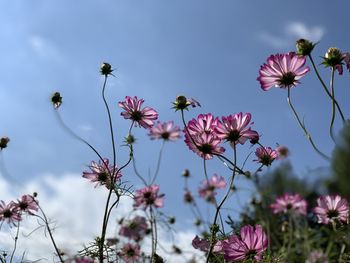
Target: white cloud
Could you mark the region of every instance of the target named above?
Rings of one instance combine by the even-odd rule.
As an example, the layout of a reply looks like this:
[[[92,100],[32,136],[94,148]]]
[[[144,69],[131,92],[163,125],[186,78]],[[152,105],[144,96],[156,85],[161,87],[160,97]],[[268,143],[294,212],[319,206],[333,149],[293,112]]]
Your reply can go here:
[[[33,51],[39,56],[46,59],[50,59],[61,60],[62,56],[57,47],[50,41],[41,36],[37,35],[33,35],[29,37],[28,42]]]
[[[269,33],[271,32],[263,31],[258,33],[258,38],[263,42],[275,48],[286,48],[294,45],[297,39],[304,38],[314,42],[320,41],[325,33],[325,29],[321,26],[317,25],[312,27],[307,26],[305,23],[299,22],[294,21],[289,23],[284,26],[283,30],[283,34],[276,35]]]
[[[49,218],[55,221],[55,225],[54,236],[57,243],[60,248],[69,252],[73,253],[82,248],[83,244],[93,240],[100,233],[100,229],[107,192],[102,188],[94,188],[92,184],[81,178],[81,175],[75,174],[69,174],[59,177],[48,174],[21,187],[21,190],[14,188],[0,177],[0,191],[1,195],[0,199],[6,202],[17,199],[21,194],[39,192],[39,202]],[[28,237],[23,237],[38,227],[38,223],[36,219],[32,217],[26,217],[21,223],[21,232],[18,242],[18,247],[16,255],[19,256],[25,251],[27,260],[34,260],[42,258],[46,260],[53,261],[53,247],[43,228],[34,232]],[[190,244],[195,234],[192,230],[178,231],[174,238],[175,244],[186,252],[182,255],[176,256],[172,255],[167,258],[167,254],[160,249],[159,254],[164,256],[168,262],[184,262],[184,256],[188,259],[195,255],[200,255],[200,252],[194,250]],[[110,221],[108,236],[112,237],[117,231],[116,219],[129,214],[132,209],[132,200],[129,198],[123,198]],[[11,229],[12,236],[7,231],[6,225],[3,225],[0,234],[0,251],[5,250],[12,251],[14,242],[13,238],[16,228]],[[167,229],[159,229],[159,245],[167,251],[172,251],[172,243]],[[150,248],[150,239],[144,243],[144,249]]]

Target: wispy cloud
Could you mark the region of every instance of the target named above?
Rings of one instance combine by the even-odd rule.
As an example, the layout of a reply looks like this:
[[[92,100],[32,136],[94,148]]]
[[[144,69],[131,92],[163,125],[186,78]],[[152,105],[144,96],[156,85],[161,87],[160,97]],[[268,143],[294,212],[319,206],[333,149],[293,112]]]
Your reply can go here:
[[[287,24],[283,27],[283,33],[277,35],[270,33],[272,32],[264,31],[258,33],[258,38],[263,42],[275,48],[285,48],[289,47],[293,45],[297,39],[304,38],[316,42],[321,40],[325,33],[325,28],[319,25],[311,27],[302,22],[298,22],[294,21]]]
[[[39,35],[33,35],[29,37],[28,42],[33,51],[38,55],[43,58],[50,59],[55,59],[57,60],[62,58],[62,54],[61,54],[56,46],[49,40]]]
[[[19,198],[18,194],[13,192],[29,193],[38,192],[38,196],[40,203],[47,215],[55,224],[54,237],[60,249],[70,253],[75,253],[82,248],[84,243],[86,244],[100,234],[100,229],[106,196],[106,191],[102,188],[94,188],[92,184],[81,178],[80,174],[69,174],[59,177],[51,175],[46,175],[23,186],[21,190],[18,189],[12,192],[13,187],[7,182],[0,177],[0,191],[1,195],[0,199],[7,202]],[[18,244],[17,255],[21,255],[26,250],[26,258],[30,260],[45,259],[50,261],[54,258],[53,253],[53,247],[48,237],[45,237],[45,232],[43,228],[38,229],[27,237],[23,236],[28,234],[38,227],[38,223],[35,218],[29,217],[24,219],[21,225],[21,233],[18,240]],[[184,262],[185,258],[190,259],[194,255],[200,253],[192,248],[190,244],[195,234],[192,229],[184,231],[178,231],[175,236],[174,243],[188,253],[177,256],[172,255],[168,256],[160,249],[159,254],[167,258],[167,262]],[[107,235],[112,238],[118,231],[118,227],[115,222],[123,216],[129,215],[132,210],[132,200],[129,198],[123,198],[110,221],[111,222]],[[10,229],[11,235],[6,231],[6,226],[3,224],[0,234],[0,251],[5,250],[12,251],[14,243],[13,239],[16,228]],[[167,251],[172,251],[172,243],[167,229],[160,229],[159,234],[159,244]],[[151,244],[150,240],[145,240],[144,249],[150,248]]]

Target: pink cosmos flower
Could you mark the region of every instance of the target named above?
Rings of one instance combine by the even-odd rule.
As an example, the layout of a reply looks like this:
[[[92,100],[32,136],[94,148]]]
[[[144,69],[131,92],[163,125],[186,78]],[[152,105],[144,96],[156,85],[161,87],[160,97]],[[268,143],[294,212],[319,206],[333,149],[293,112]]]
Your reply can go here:
[[[278,145],[278,148],[277,146],[276,150],[278,154],[278,159],[282,160],[288,157],[290,153],[288,147],[282,145]]]
[[[268,241],[267,236],[260,225],[255,226],[247,225],[242,227],[240,231],[240,236],[232,235],[227,240],[223,241],[223,245],[224,256],[227,261],[238,261],[246,259],[252,259],[257,261],[261,260],[263,252],[267,249]]]
[[[221,142],[221,138],[220,140],[215,134],[211,133],[207,133],[203,132],[204,133],[200,134],[189,136],[185,131],[185,142],[189,148],[190,149],[198,155],[206,160],[212,159],[214,154],[220,154],[222,153],[226,150],[218,144],[222,143]]]
[[[137,242],[139,241],[145,236],[148,229],[148,226],[145,218],[141,216],[136,216],[131,220],[121,227],[119,231],[119,235],[135,240]]]
[[[206,252],[208,251],[210,247],[210,243],[208,240],[199,238],[197,235],[196,235],[194,239],[192,241],[192,246],[196,249],[198,249],[204,252]],[[222,251],[222,241],[218,241],[214,244],[213,251],[211,252],[217,253],[221,253]]]
[[[272,86],[283,88],[289,88],[295,86],[299,83],[299,79],[306,75],[306,73],[310,71],[310,67],[304,67],[306,61],[306,57],[297,55],[295,52],[291,52],[284,54],[278,54],[272,55],[267,59],[267,63],[263,64],[260,68],[259,73],[259,77],[256,79],[260,82],[262,90],[269,90]]]
[[[221,176],[219,179],[219,176],[216,174],[214,174],[211,179],[202,181],[202,185],[199,189],[199,195],[207,201],[210,202],[214,202],[215,200],[215,195],[217,194],[215,190],[218,189],[224,188],[226,187],[226,183],[224,177]]]
[[[248,140],[257,139],[255,138],[259,136],[257,132],[252,130],[250,126],[254,123],[251,122],[251,114],[249,113],[244,114],[241,112],[237,114],[231,115],[226,117],[222,116],[222,122],[214,128],[219,138],[223,139],[231,143],[232,146],[238,143],[243,144]]]
[[[192,135],[198,135],[204,133],[217,135],[215,131],[220,122],[218,118],[209,113],[210,114],[202,114],[198,115],[197,119],[193,119],[189,121],[187,126],[189,134]],[[184,130],[185,134],[186,133],[188,131]]]
[[[140,246],[136,244],[126,243],[128,244],[125,244],[119,254],[123,259],[125,262],[126,263],[130,263],[135,262],[139,260],[141,251],[140,250]]]
[[[308,256],[307,261],[306,259],[305,263],[329,263],[327,256],[321,251],[319,250],[313,250]]]
[[[19,199],[15,205],[16,205],[19,212],[25,212],[31,215],[34,215],[34,212],[38,211],[38,205],[37,203],[31,195],[23,195],[20,200]]]
[[[317,206],[313,210],[316,215],[318,219],[318,222],[324,224],[328,224],[331,222],[337,222],[348,223],[349,219],[349,205],[347,200],[338,195],[325,195],[327,196],[322,196],[317,199]]]
[[[295,214],[304,215],[308,214],[307,213],[307,204],[306,200],[302,198],[299,194],[291,195],[287,193],[285,193],[285,194],[277,198],[276,199],[274,203],[269,206],[272,210],[274,214],[291,212]]]
[[[79,257],[73,260],[75,261],[72,262],[77,263],[93,263],[97,261],[95,261],[89,257]]]
[[[257,160],[253,160],[255,161],[262,164],[266,166],[270,166],[274,160],[278,158],[278,154],[277,151],[269,147],[260,147],[256,149],[255,155],[256,155],[258,159]]]
[[[10,226],[11,224],[15,226],[16,224],[16,222],[18,222],[22,220],[20,212],[16,203],[12,201],[8,204],[7,204],[3,201],[1,201],[0,204],[0,222],[2,221],[7,222]]]
[[[147,186],[141,189],[137,190],[136,191],[134,199],[135,203],[134,202],[134,207],[138,207],[143,206],[144,210],[145,209],[149,206],[153,206],[157,208],[162,207],[163,207],[164,199],[164,194],[158,194],[159,188],[161,188],[157,185],[150,185],[152,186]]]
[[[345,64],[349,72],[350,72],[350,53],[346,52],[348,53],[344,53],[343,55]]]
[[[103,158],[103,163],[100,159],[98,163],[97,163],[93,161],[92,160],[90,168],[91,172],[84,171],[82,177],[86,178],[92,182],[96,182],[95,188],[96,187],[100,185],[105,185],[107,189],[109,189],[113,188],[115,183],[122,177],[122,173],[118,172],[118,168],[119,167],[115,166],[113,170],[113,166],[109,164],[109,160],[107,158]],[[114,169],[114,174],[113,176],[113,171]]]
[[[172,121],[162,123],[158,121],[156,125],[151,128],[150,127],[150,131],[148,135],[152,138],[150,139],[162,139],[167,141],[168,140],[174,141],[180,138],[180,129],[178,126],[174,126],[174,122]]]
[[[118,103],[119,107],[120,107],[125,110],[121,114],[124,118],[125,119],[130,119],[134,122],[136,126],[139,126],[148,129],[146,128],[151,128],[153,125],[153,121],[154,121],[158,118],[158,114],[153,108],[149,107],[145,107],[141,109],[141,107],[144,101],[143,99],[138,99],[137,96],[132,97],[126,96],[125,101],[121,102]]]

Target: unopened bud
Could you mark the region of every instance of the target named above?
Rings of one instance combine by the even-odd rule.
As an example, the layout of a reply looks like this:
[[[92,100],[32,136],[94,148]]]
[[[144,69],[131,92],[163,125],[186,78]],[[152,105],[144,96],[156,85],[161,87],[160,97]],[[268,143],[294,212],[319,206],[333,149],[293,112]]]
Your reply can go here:
[[[182,174],[182,176],[186,178],[190,177],[190,171],[187,169],[185,169]]]
[[[106,76],[111,75],[113,71],[112,66],[108,63],[105,62],[101,64],[100,71],[101,74]]]
[[[300,39],[296,41],[296,44],[297,54],[302,56],[306,56],[310,55],[316,44],[314,44],[310,41],[305,39]]]
[[[130,134],[125,138],[125,142],[129,145],[133,145],[131,144],[135,143],[136,140],[134,136]]]
[[[0,150],[2,150],[7,147],[7,145],[10,140],[8,137],[1,137],[0,140]]]
[[[59,92],[55,92],[51,97],[51,101],[55,109],[57,109],[61,106],[62,102],[62,98]]]
[[[332,48],[329,48],[324,57],[323,56],[324,60],[322,63],[323,64],[327,67],[332,67],[341,66],[343,61],[344,57],[342,53],[339,48],[334,47],[330,47]]]
[[[174,224],[176,222],[176,218],[174,217],[170,217],[168,220],[169,224]]]

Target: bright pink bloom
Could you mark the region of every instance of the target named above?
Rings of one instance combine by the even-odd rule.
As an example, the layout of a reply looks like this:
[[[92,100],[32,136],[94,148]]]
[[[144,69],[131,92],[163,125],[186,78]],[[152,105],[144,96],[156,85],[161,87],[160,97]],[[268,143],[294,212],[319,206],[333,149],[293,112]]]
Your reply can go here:
[[[260,225],[253,226],[248,225],[241,228],[240,232],[240,236],[232,235],[227,240],[223,241],[223,245],[224,256],[227,261],[238,261],[246,259],[253,259],[257,261],[261,260],[263,252],[267,249],[268,241],[267,236]]]
[[[15,204],[20,212],[25,212],[31,215],[32,215],[39,209],[38,206],[37,202],[35,201],[33,196],[29,195],[23,195],[20,200],[18,200]]]
[[[226,117],[222,116],[222,122],[214,128],[219,138],[223,139],[231,143],[232,146],[238,143],[243,144],[248,140],[256,139],[259,136],[257,132],[252,130],[250,126],[254,123],[251,122],[251,114],[249,113],[244,114],[241,112],[237,114],[231,115]]]
[[[215,195],[217,194],[215,190],[218,189],[224,188],[226,187],[226,183],[224,177],[221,176],[220,179],[217,174],[215,174],[208,180],[206,180],[202,181],[202,185],[199,189],[199,195],[203,198],[209,202],[214,202],[215,200]]]
[[[91,162],[91,166],[89,167],[91,171],[91,172],[84,171],[83,173],[83,177],[91,181],[92,182],[96,182],[95,188],[96,187],[100,185],[105,185],[107,189],[111,189],[111,187],[113,188],[115,183],[121,178],[122,174],[118,171],[118,167],[116,165],[113,169],[113,165],[109,165],[109,161],[107,158],[103,158],[103,163],[100,159],[98,163],[97,163],[93,161]]]
[[[166,122],[162,123],[158,121],[156,125],[151,128],[150,127],[150,131],[148,135],[152,138],[150,139],[158,139],[169,140],[174,141],[180,138],[180,129],[178,126],[174,126],[174,125],[173,121]]]
[[[123,259],[125,262],[126,263],[130,263],[135,262],[139,260],[141,251],[140,250],[140,246],[136,244],[135,244],[127,243],[129,244],[125,244],[119,254]]]
[[[256,155],[258,159],[257,160],[253,160],[255,161],[262,164],[266,166],[270,166],[274,160],[278,158],[278,154],[277,151],[269,147],[260,147],[256,149],[255,154]]]
[[[134,98],[127,96],[126,95],[125,101],[121,102],[118,103],[119,107],[120,107],[125,110],[121,114],[124,118],[125,119],[130,119],[134,122],[136,126],[141,126],[145,128],[151,128],[153,125],[153,121],[154,121],[158,118],[158,114],[153,108],[149,107],[145,107],[141,109],[141,107],[144,101],[143,99],[138,99],[136,95]]]
[[[126,224],[121,227],[119,231],[119,235],[132,239],[138,242],[139,241],[145,236],[148,229],[148,226],[145,218],[141,216],[136,216],[131,220],[126,222]]]
[[[306,57],[297,55],[295,52],[288,52],[290,53],[272,55],[267,59],[267,63],[261,66],[259,72],[259,77],[256,79],[260,82],[262,90],[269,90],[272,86],[283,88],[289,88],[295,86],[299,83],[299,79],[306,75],[306,73],[310,71],[309,67],[304,67],[306,61]]]
[[[323,224],[327,224],[331,222],[337,222],[348,223],[349,221],[349,205],[347,200],[338,195],[325,195],[327,196],[322,196],[317,199],[317,206],[313,210],[316,215],[318,219],[318,222]]]
[[[220,140],[215,134],[211,133],[207,133],[203,132],[202,134],[193,135],[189,136],[185,131],[185,142],[190,149],[206,160],[208,160],[212,158],[214,154],[220,154],[222,153],[226,150],[218,144],[222,143],[221,142],[221,138]]]
[[[204,133],[217,135],[216,134],[216,128],[219,124],[220,122],[218,118],[209,113],[210,114],[202,114],[198,115],[197,119],[193,119],[188,122],[187,127],[189,134],[192,135],[196,135]],[[187,133],[186,129],[184,132]]]
[[[18,222],[22,220],[20,212],[16,203],[12,201],[8,204],[7,204],[3,201],[1,201],[0,204],[0,222],[3,221],[7,221],[7,222],[10,226],[11,224],[16,225],[16,222]]]
[[[159,185],[150,185],[152,186],[147,186],[141,189],[137,190],[136,191],[134,198],[135,204],[134,202],[134,207],[138,207],[143,206],[144,210],[145,209],[149,206],[153,206],[157,208],[162,207],[163,207],[164,199],[164,194],[158,194],[159,189]]]
[[[308,214],[307,213],[307,204],[306,200],[302,198],[299,194],[291,195],[287,193],[285,193],[285,194],[277,198],[276,199],[274,203],[269,206],[272,210],[274,214],[291,212],[295,214],[304,215]]]

